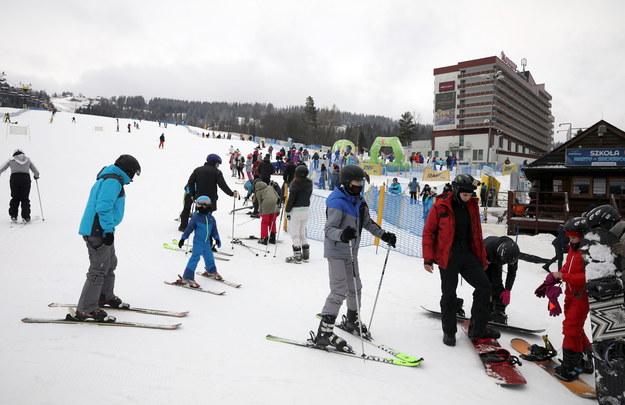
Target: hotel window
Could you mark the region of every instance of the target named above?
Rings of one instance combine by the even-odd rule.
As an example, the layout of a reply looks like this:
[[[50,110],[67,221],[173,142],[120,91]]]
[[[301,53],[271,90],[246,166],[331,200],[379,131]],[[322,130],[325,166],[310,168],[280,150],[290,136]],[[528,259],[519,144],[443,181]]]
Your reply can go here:
[[[473,161],[482,161],[483,159],[483,150],[481,149],[474,149],[473,152]]]
[[[593,181],[593,196],[605,196],[606,194],[607,188],[606,190],[607,179],[605,178],[594,178]]]
[[[591,178],[572,178],[572,194],[578,196],[590,196],[590,190]]]

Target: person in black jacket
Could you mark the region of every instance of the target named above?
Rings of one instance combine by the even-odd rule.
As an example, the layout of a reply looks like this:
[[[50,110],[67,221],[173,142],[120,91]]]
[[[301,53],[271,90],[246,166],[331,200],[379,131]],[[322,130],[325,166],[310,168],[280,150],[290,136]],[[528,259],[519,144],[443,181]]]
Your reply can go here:
[[[507,316],[505,312],[506,307],[510,302],[510,293],[515,281],[520,253],[518,245],[510,238],[506,236],[499,237],[495,236],[491,236],[484,239],[484,244],[487,255],[488,265],[486,272],[491,284],[491,321],[499,323],[507,324]],[[503,281],[503,266],[507,264],[507,273],[505,287]]]
[[[217,185],[228,195],[238,199],[239,195],[237,191],[232,191],[224,180],[222,172],[217,167],[223,162],[217,154],[209,154],[204,165],[195,169],[189,178],[187,188],[191,198],[194,200],[196,196],[208,196],[211,200],[211,212],[217,211],[217,201],[218,197],[217,190]],[[180,228],[185,227],[189,224],[184,222],[184,218],[181,218],[181,223]],[[186,217],[188,223],[188,213]]]
[[[271,175],[275,173],[275,169],[272,163],[271,163],[269,154],[266,154],[263,160],[259,163],[258,170],[260,179],[268,185],[270,184],[271,179]]]
[[[295,165],[292,160],[293,159],[289,159],[287,162],[285,169],[284,167],[283,176],[284,183],[283,187],[285,188],[285,192],[289,187],[289,186],[295,175]]]
[[[308,262],[309,258],[309,245],[306,236],[306,228],[309,220],[310,214],[309,206],[313,188],[313,182],[307,177],[309,172],[306,165],[298,165],[295,170],[295,177],[291,183],[289,189],[288,201],[285,209],[288,226],[287,230],[293,241],[293,256],[285,258],[285,261],[289,263],[300,263],[301,261]]]

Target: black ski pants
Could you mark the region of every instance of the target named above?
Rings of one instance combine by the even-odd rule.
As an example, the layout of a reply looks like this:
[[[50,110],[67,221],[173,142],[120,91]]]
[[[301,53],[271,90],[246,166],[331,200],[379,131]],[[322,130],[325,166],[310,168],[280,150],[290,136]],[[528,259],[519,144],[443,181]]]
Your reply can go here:
[[[471,317],[476,329],[480,331],[484,329],[490,317],[489,303],[491,294],[491,284],[481,264],[478,260],[474,253],[467,248],[463,248],[454,244],[450,256],[447,269],[440,268],[441,286],[442,295],[440,302],[442,317],[442,328],[444,333],[449,334],[455,334],[457,330],[456,312],[457,308],[457,300],[456,291],[458,283],[459,274],[475,289],[473,293],[473,301],[471,311]]]
[[[25,219],[30,219],[31,213],[29,196],[31,187],[31,179],[29,173],[12,173],[10,179],[11,199],[9,205],[9,213],[10,217],[15,218],[18,216],[18,211],[21,204],[21,216]]]

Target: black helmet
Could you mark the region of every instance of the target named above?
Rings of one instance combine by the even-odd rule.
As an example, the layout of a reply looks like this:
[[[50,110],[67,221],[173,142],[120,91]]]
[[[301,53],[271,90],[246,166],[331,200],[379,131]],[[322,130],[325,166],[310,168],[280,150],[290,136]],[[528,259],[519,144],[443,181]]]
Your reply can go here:
[[[348,184],[354,180],[364,180],[365,176],[365,173],[363,169],[357,165],[353,164],[350,164],[343,167],[340,172],[340,183],[344,185]]]
[[[207,156],[206,160],[208,163],[213,165],[222,163],[222,159],[216,154],[212,153]]]
[[[479,182],[474,179],[471,175],[467,174],[458,174],[454,179],[452,183],[452,192],[456,195],[461,192],[472,193],[475,191]]]
[[[587,213],[586,217],[588,221],[589,228],[594,228],[600,225],[603,229],[607,230],[611,229],[621,218],[621,216],[616,209],[609,205],[603,205],[593,209]]]
[[[305,164],[304,166],[302,163],[302,165],[298,165],[295,170],[295,176],[298,177],[307,177],[309,172],[309,171]]]
[[[513,240],[507,240],[501,244],[497,248],[497,255],[501,263],[510,264],[515,264],[518,260],[520,255],[520,251],[518,246]]]
[[[114,165],[118,167],[124,171],[132,180],[135,174],[140,176],[141,168],[139,162],[132,155],[124,154],[119,157],[115,162]]]
[[[570,219],[564,224],[564,228],[565,232],[573,232],[578,233],[580,237],[589,229],[588,220],[584,217],[575,217]]]

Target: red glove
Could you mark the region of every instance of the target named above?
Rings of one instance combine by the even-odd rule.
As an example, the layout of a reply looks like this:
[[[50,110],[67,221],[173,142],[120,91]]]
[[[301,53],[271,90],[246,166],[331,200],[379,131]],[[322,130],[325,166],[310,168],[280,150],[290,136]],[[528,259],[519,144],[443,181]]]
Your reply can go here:
[[[500,295],[500,297],[502,304],[506,306],[510,304],[511,293],[510,290],[504,290]]]

